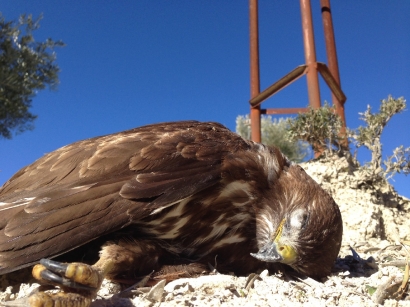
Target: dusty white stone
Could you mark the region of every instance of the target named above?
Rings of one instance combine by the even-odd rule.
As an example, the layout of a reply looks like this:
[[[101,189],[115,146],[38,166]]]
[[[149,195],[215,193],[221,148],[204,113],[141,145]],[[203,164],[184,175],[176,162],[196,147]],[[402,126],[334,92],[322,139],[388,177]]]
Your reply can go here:
[[[14,287],[9,286],[3,290],[0,294],[0,302],[3,301],[7,301],[14,300],[16,298],[14,293],[12,292],[13,288]]]
[[[103,280],[102,286],[98,292],[98,296],[104,297],[108,297],[112,296],[112,295],[120,292],[121,290],[121,288],[119,284],[111,282],[112,281],[107,280]]]
[[[166,282],[166,280],[161,280],[161,281],[156,284],[156,285],[152,287],[148,294],[147,293],[146,298],[150,300],[155,302],[159,302],[162,301],[163,293],[164,293],[164,289]]]

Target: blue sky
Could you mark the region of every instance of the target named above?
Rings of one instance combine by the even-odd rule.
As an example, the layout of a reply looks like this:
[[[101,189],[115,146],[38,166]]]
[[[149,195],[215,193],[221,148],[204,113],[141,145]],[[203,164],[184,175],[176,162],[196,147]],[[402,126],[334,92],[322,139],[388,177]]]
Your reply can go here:
[[[40,29],[34,33],[37,40],[43,40],[48,37],[65,42],[67,46],[57,50],[57,62],[61,69],[58,91],[40,91],[33,101],[33,113],[38,115],[34,130],[16,136],[11,140],[0,140],[0,185],[23,166],[31,163],[46,153],[78,140],[128,129],[150,123],[189,119],[217,121],[234,130],[236,116],[249,113],[249,41],[248,0],[206,1],[193,0],[163,1],[30,1],[1,1],[0,10],[7,20],[16,19],[21,13],[44,14]],[[381,100],[390,94],[396,97],[404,96],[410,105],[410,1],[361,1],[346,0],[331,2],[342,88],[348,98],[345,106],[348,127],[355,128],[362,124],[357,113],[364,111],[369,103],[376,112]],[[299,1],[275,1],[259,0],[261,83],[262,90],[304,61]],[[394,117],[387,127],[382,137],[385,158],[398,145],[410,146],[410,110]],[[307,105],[306,78],[302,78],[266,101],[262,107],[303,107]],[[317,57],[318,61],[326,62],[319,0],[312,1]],[[410,176],[396,175],[393,184],[400,194],[410,197]],[[321,81],[321,99],[331,101],[330,92]],[[371,160],[368,150],[359,150],[359,158],[362,162]]]

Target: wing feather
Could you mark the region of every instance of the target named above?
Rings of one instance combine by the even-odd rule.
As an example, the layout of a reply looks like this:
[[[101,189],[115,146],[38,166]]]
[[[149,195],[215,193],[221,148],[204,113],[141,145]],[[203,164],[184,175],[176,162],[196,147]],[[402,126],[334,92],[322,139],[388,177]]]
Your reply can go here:
[[[232,152],[249,150],[251,143],[247,142],[218,123],[183,122],[156,124],[78,142],[68,145],[48,154],[16,173],[0,190],[0,208],[2,215],[0,222],[0,274],[22,267],[27,266],[43,257],[52,257],[68,251],[110,232],[115,231],[150,214],[214,185],[229,172],[222,165],[226,156]]]

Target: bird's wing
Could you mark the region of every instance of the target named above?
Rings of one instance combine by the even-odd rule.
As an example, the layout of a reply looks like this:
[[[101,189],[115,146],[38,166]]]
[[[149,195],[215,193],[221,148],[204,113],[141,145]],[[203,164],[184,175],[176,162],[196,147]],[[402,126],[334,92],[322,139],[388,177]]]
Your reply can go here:
[[[29,265],[43,257],[52,257],[84,244],[102,235],[112,232],[128,225],[136,218],[142,218],[157,209],[169,205],[194,194],[217,183],[221,179],[222,161],[226,155],[237,150],[245,150],[251,145],[221,125],[213,123],[178,122],[151,125],[115,134],[82,141],[66,146],[48,154],[16,173],[0,190],[0,274]]]

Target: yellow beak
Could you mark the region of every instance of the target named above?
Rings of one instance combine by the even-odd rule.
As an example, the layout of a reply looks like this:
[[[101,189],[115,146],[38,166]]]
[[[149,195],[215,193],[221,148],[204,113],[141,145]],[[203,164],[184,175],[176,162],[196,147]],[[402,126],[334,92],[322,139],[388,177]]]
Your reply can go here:
[[[259,260],[269,262],[279,262],[290,265],[296,261],[297,255],[295,250],[292,246],[281,243],[283,228],[286,220],[284,218],[279,225],[273,236],[271,241],[269,242],[255,254],[251,252],[251,256],[252,256]]]

